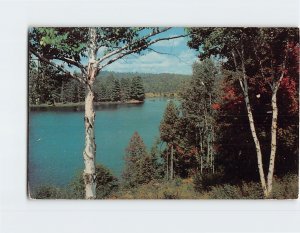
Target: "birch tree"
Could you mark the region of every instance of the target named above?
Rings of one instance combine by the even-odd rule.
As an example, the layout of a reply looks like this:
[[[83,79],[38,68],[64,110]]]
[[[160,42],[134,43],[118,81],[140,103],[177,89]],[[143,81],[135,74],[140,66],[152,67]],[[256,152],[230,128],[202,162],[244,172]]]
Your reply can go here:
[[[88,28],[29,28],[29,33],[28,50],[30,55],[38,59],[42,62],[54,67],[68,78],[76,80],[80,83],[85,86],[86,91],[85,98],[85,111],[84,115],[85,135],[85,145],[83,155],[85,165],[83,175],[85,186],[85,199],[95,199],[96,195],[96,181],[95,164],[96,154],[95,133],[94,84],[97,76],[104,68],[125,57],[131,54],[138,53],[148,49],[151,45],[161,41],[179,38],[184,35],[168,36],[164,36],[164,33],[171,29],[169,27],[159,28],[118,28],[104,27],[98,28],[94,27]],[[81,73],[77,76],[71,71],[75,69]]]
[[[225,69],[235,71],[243,95],[251,133],[256,150],[258,171],[263,192],[265,197],[269,197],[272,191],[272,183],[274,172],[274,168],[277,144],[277,119],[278,115],[277,98],[277,94],[281,81],[285,74],[288,68],[289,52],[289,45],[298,43],[299,37],[298,29],[292,28],[204,28],[202,29],[196,28],[190,30],[191,40],[189,43],[190,47],[198,50],[201,48],[200,58],[216,56],[222,61]],[[256,126],[252,111],[251,101],[249,97],[249,89],[248,78],[254,76],[268,80],[272,96],[271,102],[272,110],[271,134],[270,145],[269,167],[267,173],[264,172],[263,157],[259,138],[258,138]]]

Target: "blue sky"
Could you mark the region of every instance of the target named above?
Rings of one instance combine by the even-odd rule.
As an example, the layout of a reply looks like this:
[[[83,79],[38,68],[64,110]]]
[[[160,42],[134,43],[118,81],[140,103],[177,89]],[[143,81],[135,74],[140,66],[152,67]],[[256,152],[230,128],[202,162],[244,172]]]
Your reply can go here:
[[[151,51],[143,52],[143,55],[130,55],[119,60],[108,66],[104,70],[110,71],[121,72],[131,72],[154,73],[169,73],[188,74],[192,74],[192,65],[197,59],[197,53],[193,50],[190,49],[187,45],[188,38],[184,37],[167,41],[162,41],[155,44],[151,46],[154,50],[160,52],[169,54],[161,54]],[[184,33],[184,28],[173,28],[159,35],[161,37],[179,35]]]
[[[197,57],[197,52],[189,48],[187,45],[188,37],[182,37],[176,39],[160,41],[150,46],[154,51],[149,50],[141,52],[143,54],[134,54],[126,56],[105,67],[103,71],[126,72],[151,73],[159,74],[157,73],[167,73],[188,74],[188,75],[192,74],[192,64],[199,59]],[[179,35],[184,35],[184,28],[176,27],[177,28],[172,28],[165,32],[152,37],[153,39]],[[69,67],[64,67],[72,72],[76,71],[80,72],[78,68],[73,66]],[[88,61],[87,57],[82,57],[81,61],[83,65],[87,65]],[[98,53],[100,58],[106,48],[101,49],[101,47]],[[63,62],[55,59],[55,63],[61,65]]]

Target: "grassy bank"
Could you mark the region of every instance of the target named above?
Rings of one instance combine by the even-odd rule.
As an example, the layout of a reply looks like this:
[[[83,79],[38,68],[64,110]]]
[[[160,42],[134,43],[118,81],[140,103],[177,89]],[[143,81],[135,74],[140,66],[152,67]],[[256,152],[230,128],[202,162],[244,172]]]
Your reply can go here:
[[[263,194],[259,183],[251,182],[243,182],[239,185],[223,184],[209,187],[208,190],[195,191],[194,179],[177,179],[177,180],[166,182],[152,182],[131,190],[122,190],[113,194],[108,198],[117,199],[263,199]],[[288,175],[280,179],[274,179],[273,192],[269,199],[294,199],[298,198],[298,175]]]
[[[242,182],[238,185],[223,184],[210,186],[205,189],[196,191],[195,188],[195,181],[190,177],[189,179],[176,179],[172,181],[151,181],[150,183],[138,186],[137,188],[127,189],[120,188],[113,191],[103,199],[263,199],[263,196],[260,184],[253,182]],[[269,199],[297,199],[299,187],[298,184],[298,175],[290,174],[280,178],[275,178],[273,185],[273,192]],[[71,187],[65,188],[61,188],[50,186],[43,186],[31,194],[32,199],[83,199],[83,190],[78,191],[78,186],[75,190]],[[77,194],[81,192],[81,196]]]

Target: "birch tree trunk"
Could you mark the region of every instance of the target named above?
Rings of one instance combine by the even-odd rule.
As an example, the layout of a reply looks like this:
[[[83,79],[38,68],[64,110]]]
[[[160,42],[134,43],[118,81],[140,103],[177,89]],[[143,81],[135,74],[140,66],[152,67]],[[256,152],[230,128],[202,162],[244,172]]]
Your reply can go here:
[[[98,71],[98,67],[96,61],[97,46],[96,29],[91,27],[89,30],[89,37],[90,41],[89,46],[89,59],[87,75],[86,91],[85,102],[85,115],[84,119],[85,123],[85,147],[83,153],[85,168],[83,174],[84,181],[85,185],[85,199],[96,199],[96,178],[95,167],[96,151],[95,136],[94,125],[95,121],[94,100],[93,85]]]
[[[271,193],[272,191],[272,185],[274,170],[275,162],[275,158],[277,146],[277,120],[278,116],[277,97],[277,93],[280,82],[282,78],[278,81],[273,89],[271,102],[272,108],[272,114],[271,133],[271,145],[270,160],[268,173],[267,180],[268,194],[267,192],[268,197]]]
[[[254,119],[253,116],[249,99],[248,94],[247,92],[244,96],[245,104],[246,104],[247,114],[249,122],[251,132],[253,140],[254,140],[256,150],[258,167],[261,184],[263,191],[265,197],[269,196],[268,195],[267,189],[264,172],[263,168],[262,155],[260,143],[258,139],[255,127]]]
[[[85,146],[83,154],[84,161],[85,167],[83,175],[85,184],[85,199],[96,199],[96,178],[95,167],[96,147],[95,140],[94,123],[95,119],[94,102],[93,104],[94,96],[93,91],[89,85],[87,85],[86,95],[85,100],[85,115],[84,119],[85,123]]]
[[[242,73],[243,77],[239,77],[239,83],[243,92],[249,123],[252,137],[254,141],[256,150],[258,168],[259,172],[260,180],[264,195],[266,197],[268,196],[268,192],[265,178],[264,169],[263,171],[262,153],[260,143],[256,132],[254,120],[251,108],[248,92],[248,86],[245,67],[244,60],[243,48],[242,47],[241,52],[237,51],[241,59]],[[237,70],[237,64],[234,51],[232,53],[236,70]]]

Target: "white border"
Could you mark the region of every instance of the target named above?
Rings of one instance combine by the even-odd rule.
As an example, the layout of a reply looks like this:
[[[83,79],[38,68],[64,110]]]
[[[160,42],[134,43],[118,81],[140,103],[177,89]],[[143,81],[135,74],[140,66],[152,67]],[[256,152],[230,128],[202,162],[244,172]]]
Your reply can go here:
[[[45,25],[84,26],[91,25],[114,26],[134,26],[138,25],[159,26],[283,26],[299,26],[299,1],[295,0],[282,1],[278,0],[254,0],[250,1],[234,0],[207,0],[203,1],[189,0],[175,0],[171,1],[155,0],[138,0],[66,1],[20,1],[0,2],[0,44],[1,48],[0,63],[0,92],[2,105],[0,111],[1,132],[0,169],[0,232],[6,233],[27,232],[33,233],[38,232],[120,232],[140,233],[147,232],[243,232],[251,232],[276,231],[281,232],[300,231],[300,200],[294,201],[142,201],[30,201],[26,199],[26,138],[27,134],[26,83],[26,69],[27,27],[34,25]]]

